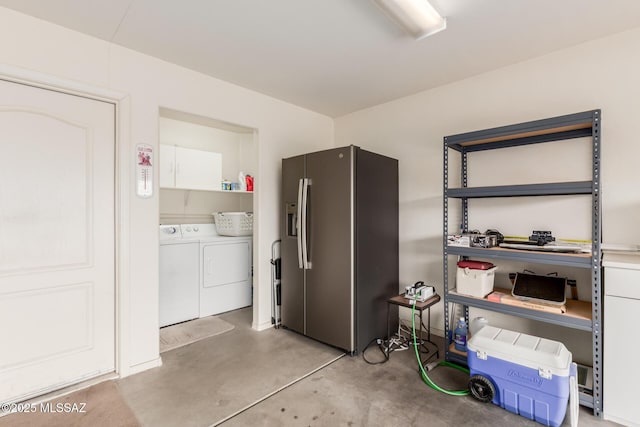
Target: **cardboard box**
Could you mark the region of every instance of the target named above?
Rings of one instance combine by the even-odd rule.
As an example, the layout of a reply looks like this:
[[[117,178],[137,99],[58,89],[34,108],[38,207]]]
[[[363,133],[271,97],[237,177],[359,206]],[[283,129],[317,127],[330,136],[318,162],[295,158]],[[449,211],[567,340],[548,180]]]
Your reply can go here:
[[[471,239],[469,235],[449,235],[447,239],[447,242],[448,246],[465,247],[470,247],[471,245]]]

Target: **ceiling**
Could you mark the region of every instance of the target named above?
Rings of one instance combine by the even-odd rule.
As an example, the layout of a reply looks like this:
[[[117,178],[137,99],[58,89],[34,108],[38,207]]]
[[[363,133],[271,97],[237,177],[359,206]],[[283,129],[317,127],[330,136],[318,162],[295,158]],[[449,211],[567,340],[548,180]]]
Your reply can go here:
[[[589,40],[640,26],[640,0],[431,0],[432,5],[448,19],[448,29],[416,42],[380,10],[372,0],[0,0],[0,5],[145,53],[332,117],[339,116]]]

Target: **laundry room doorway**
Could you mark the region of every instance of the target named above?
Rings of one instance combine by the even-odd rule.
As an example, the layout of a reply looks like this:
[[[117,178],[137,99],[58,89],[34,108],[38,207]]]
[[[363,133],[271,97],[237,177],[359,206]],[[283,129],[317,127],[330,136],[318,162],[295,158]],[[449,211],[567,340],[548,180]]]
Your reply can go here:
[[[254,199],[253,182],[257,168],[257,133],[255,129],[162,107],[159,112],[159,187],[160,263],[159,300],[160,326],[165,327],[195,319],[203,318],[251,306],[253,302],[253,224]],[[223,221],[227,227],[223,231],[220,227]],[[175,261],[187,257],[183,262]]]
[[[0,402],[18,401],[115,371],[115,131],[116,107],[113,103],[0,79],[0,183],[0,322],[3,326],[2,347],[0,354]]]

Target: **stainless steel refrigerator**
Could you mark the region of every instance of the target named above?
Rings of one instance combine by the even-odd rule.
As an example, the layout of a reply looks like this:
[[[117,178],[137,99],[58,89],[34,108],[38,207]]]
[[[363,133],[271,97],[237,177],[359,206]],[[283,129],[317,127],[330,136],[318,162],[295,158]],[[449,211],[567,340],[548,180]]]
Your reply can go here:
[[[348,146],[282,159],[282,186],[283,204],[281,230],[281,318],[283,326],[320,341],[353,353],[362,352],[372,340],[387,336],[387,314],[389,309],[390,331],[396,331],[398,323],[398,308],[387,304],[387,299],[399,293],[398,245],[398,161],[354,146]]]

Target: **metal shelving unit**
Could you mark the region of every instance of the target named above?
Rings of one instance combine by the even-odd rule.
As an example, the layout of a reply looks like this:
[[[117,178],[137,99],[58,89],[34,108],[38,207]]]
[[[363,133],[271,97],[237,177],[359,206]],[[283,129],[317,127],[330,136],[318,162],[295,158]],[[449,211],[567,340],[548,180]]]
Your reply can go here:
[[[453,325],[449,324],[449,303],[461,304],[464,308],[465,319],[469,318],[469,306],[562,326],[577,330],[590,331],[592,335],[593,395],[580,394],[580,404],[593,408],[594,415],[602,417],[602,295],[601,272],[600,166],[601,110],[593,110],[579,113],[444,137],[444,169],[443,211],[444,217],[443,238],[444,316],[446,338]],[[572,254],[513,250],[500,248],[451,247],[447,245],[449,214],[449,199],[459,199],[462,209],[462,229],[468,231],[469,225],[468,199],[543,196],[560,196],[565,195],[583,195],[591,197],[592,213],[592,243],[591,254]],[[569,312],[562,314],[550,313],[532,309],[492,302],[485,299],[470,297],[449,292],[448,256],[468,257],[497,260],[507,260],[591,269],[591,319],[572,316]],[[590,137],[592,148],[592,180],[554,183],[481,187],[467,187],[468,154],[474,152],[566,140]],[[462,188],[449,188],[449,153],[451,149],[460,153]],[[446,346],[445,359],[466,365],[466,357]]]

